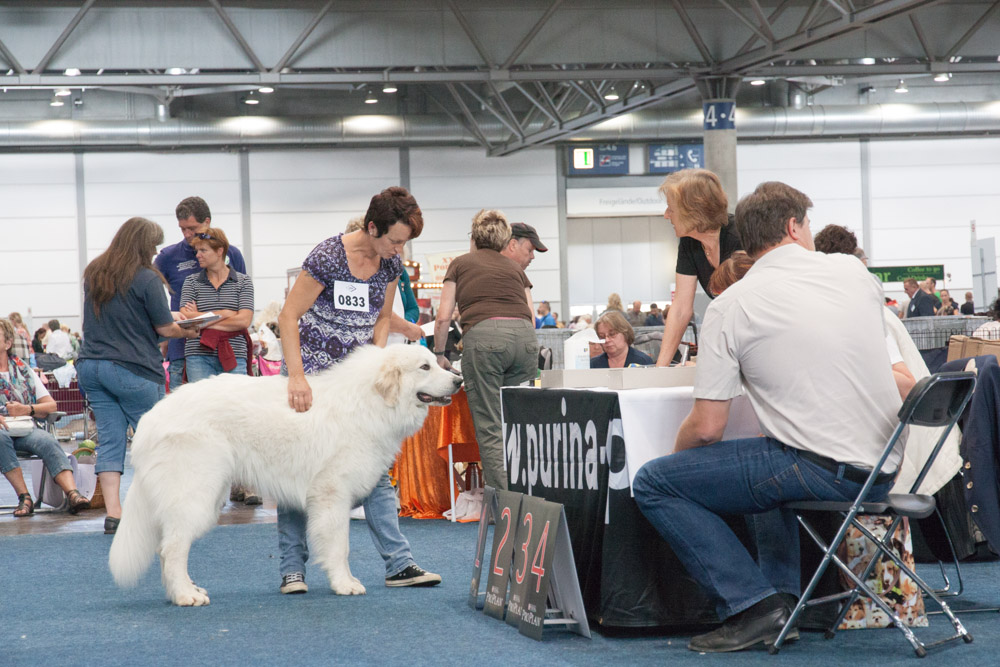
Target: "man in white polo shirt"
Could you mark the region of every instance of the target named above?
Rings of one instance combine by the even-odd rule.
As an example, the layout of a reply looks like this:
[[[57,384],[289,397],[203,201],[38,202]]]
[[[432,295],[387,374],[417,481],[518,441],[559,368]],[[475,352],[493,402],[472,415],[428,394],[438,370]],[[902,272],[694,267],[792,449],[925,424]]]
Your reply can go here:
[[[798,528],[793,514],[779,505],[795,500],[854,500],[894,429],[901,400],[891,374],[883,327],[882,294],[862,264],[851,256],[814,253],[807,211],[813,204],[806,195],[784,184],[769,181],[741,200],[736,210],[736,226],[747,253],[757,261],[744,278],[715,299],[706,312],[699,346],[693,408],[679,430],[674,453],[650,462],[638,472],[632,487],[639,507],[714,602],[723,626],[691,640],[690,650],[713,652],[740,650],[762,642],[773,644],[800,592]],[[745,390],[757,414],[764,437],[722,441],[731,400]],[[754,559],[721,517],[726,514],[752,514],[759,555]],[[888,493],[902,452],[896,450],[887,462],[871,496],[875,500]]]

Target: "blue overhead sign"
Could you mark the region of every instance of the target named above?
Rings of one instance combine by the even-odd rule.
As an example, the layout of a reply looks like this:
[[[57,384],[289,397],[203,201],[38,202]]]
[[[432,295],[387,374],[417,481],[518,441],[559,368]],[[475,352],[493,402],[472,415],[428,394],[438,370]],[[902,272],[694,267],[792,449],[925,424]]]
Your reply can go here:
[[[648,173],[653,174],[662,174],[671,173],[682,169],[695,168],[704,168],[704,149],[702,144],[649,144],[648,149]]]
[[[628,144],[603,144],[601,145],[576,145],[569,148],[569,165],[568,174],[574,176],[601,175],[627,175],[629,171],[628,150]]]
[[[720,130],[735,130],[735,102],[731,101],[717,101],[703,103],[703,126],[705,131]]]

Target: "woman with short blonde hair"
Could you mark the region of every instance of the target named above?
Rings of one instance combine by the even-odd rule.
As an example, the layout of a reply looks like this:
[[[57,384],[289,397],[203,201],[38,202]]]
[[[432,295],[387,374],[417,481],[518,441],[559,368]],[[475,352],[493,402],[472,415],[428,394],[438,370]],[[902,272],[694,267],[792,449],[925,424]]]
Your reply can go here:
[[[481,209],[473,218],[471,230],[471,237],[476,249],[487,249],[499,252],[505,248],[512,235],[511,227],[502,211],[490,209]]]
[[[710,171],[702,169],[686,169],[668,175],[659,189],[668,203],[663,217],[671,223],[679,240],[676,269],[675,296],[668,309],[657,366],[667,366],[673,360],[684,332],[692,316],[696,287],[698,283],[710,298],[715,298],[709,287],[709,281],[716,268],[736,251],[743,248],[728,212],[728,199],[717,176]]]
[[[444,279],[435,327],[434,351],[442,368],[451,368],[444,351],[452,312],[457,303],[463,328],[462,371],[480,452],[485,484],[498,489],[507,489],[507,479],[504,468],[503,439],[500,416],[500,387],[520,384],[536,377],[538,366],[538,346],[532,309],[531,284],[520,265],[500,253],[511,239],[511,228],[502,211],[483,209],[474,216],[471,228],[473,250],[451,261]]]

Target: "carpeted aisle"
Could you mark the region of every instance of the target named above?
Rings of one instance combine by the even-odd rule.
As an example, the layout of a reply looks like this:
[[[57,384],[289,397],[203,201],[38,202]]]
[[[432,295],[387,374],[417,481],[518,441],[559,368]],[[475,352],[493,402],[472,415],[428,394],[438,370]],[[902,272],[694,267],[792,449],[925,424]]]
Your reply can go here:
[[[764,650],[732,656],[705,656],[686,651],[686,636],[605,637],[596,632],[593,641],[555,630],[539,643],[520,636],[515,629],[469,609],[465,603],[477,526],[403,519],[403,530],[412,543],[419,565],[442,574],[445,583],[430,589],[386,589],[381,564],[363,522],[352,521],[352,571],[368,588],[368,595],[348,598],[331,595],[322,572],[314,568],[306,576],[311,589],[307,595],[283,596],[278,593],[277,539],[275,525],[220,526],[193,546],[191,576],[208,590],[213,602],[207,608],[179,609],[165,602],[156,564],[135,590],[116,589],[105,564],[110,538],[98,533],[0,537],[0,665],[480,665],[505,665],[532,662],[573,665],[696,663],[827,665],[914,664],[916,659],[895,630],[844,632],[829,643],[813,632],[772,658]],[[1000,650],[1000,615],[974,614],[963,617],[976,640],[972,645],[957,644],[932,653],[927,662],[947,661],[950,667],[995,664]],[[1000,563],[966,565],[967,595],[962,604],[1000,604]],[[945,632],[940,616],[932,619],[932,631]]]

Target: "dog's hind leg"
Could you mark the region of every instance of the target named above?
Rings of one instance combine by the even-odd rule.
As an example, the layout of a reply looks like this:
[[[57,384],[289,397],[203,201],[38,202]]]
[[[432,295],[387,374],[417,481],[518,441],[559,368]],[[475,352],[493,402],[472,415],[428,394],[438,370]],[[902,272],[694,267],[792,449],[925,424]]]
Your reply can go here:
[[[188,574],[187,566],[191,542],[190,535],[165,535],[160,551],[163,583],[168,597],[173,604],[180,606],[201,606],[209,604],[210,600],[204,590],[194,585]]]
[[[333,592],[339,595],[358,595],[365,594],[366,590],[359,580],[351,574],[348,561],[349,551],[349,527],[351,503],[348,499],[326,496],[321,501],[310,498],[307,504],[307,525],[308,533],[314,545],[313,549],[316,559],[327,573]]]

